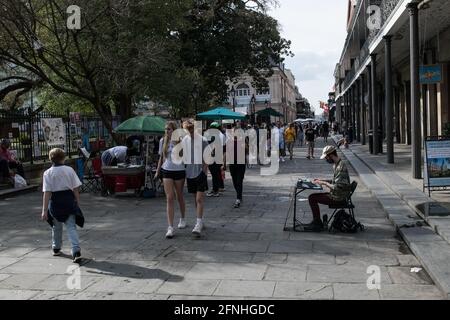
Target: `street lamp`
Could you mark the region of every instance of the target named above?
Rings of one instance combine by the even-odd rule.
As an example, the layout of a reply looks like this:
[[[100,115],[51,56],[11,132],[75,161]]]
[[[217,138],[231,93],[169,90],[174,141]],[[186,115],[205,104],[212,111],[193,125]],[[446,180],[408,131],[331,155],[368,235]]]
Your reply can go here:
[[[256,122],[256,106],[255,108],[256,103],[256,99],[254,93],[251,99],[251,113],[253,117],[252,116],[253,120],[253,124],[256,124],[257,120]]]
[[[235,111],[235,103],[236,91],[233,85],[230,91],[230,95],[231,94],[233,101],[232,99],[233,106],[232,104],[233,110],[234,113]]]

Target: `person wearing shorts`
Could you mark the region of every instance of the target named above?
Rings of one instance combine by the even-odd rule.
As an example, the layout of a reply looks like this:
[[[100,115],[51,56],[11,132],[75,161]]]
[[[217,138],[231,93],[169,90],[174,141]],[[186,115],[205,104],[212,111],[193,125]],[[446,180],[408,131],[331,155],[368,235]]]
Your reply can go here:
[[[208,167],[203,158],[204,151],[208,147],[208,143],[206,139],[195,131],[195,127],[193,119],[183,122],[183,128],[187,131],[188,135],[183,140],[183,149],[186,168],[186,173],[188,193],[193,194],[195,198],[195,202],[197,218],[196,224],[192,232],[195,236],[200,237],[204,226],[203,220],[205,192],[208,190],[208,186],[207,177]],[[197,138],[200,143],[195,143]]]
[[[166,126],[166,132],[164,137],[160,140],[159,149],[159,153],[160,157],[156,174],[155,179],[162,177],[167,203],[166,210],[168,222],[168,227],[166,235],[166,238],[171,239],[174,237],[174,209],[175,193],[180,208],[181,216],[178,226],[179,229],[183,229],[187,227],[185,216],[185,202],[183,192],[186,175],[184,164],[180,162],[179,164],[173,162],[173,150],[177,142],[172,140],[172,134],[177,128],[175,122],[168,122]]]

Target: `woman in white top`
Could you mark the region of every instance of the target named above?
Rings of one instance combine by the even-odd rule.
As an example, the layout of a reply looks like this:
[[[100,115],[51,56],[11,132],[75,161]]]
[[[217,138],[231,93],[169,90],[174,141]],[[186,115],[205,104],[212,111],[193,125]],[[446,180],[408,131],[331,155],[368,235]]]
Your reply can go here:
[[[177,128],[176,122],[168,122],[165,129],[166,129],[165,136],[160,140],[159,151],[160,158],[158,164],[156,175],[156,178],[162,177],[166,196],[167,206],[168,229],[167,231],[166,238],[171,239],[174,235],[174,199],[175,201],[174,190],[178,201],[181,213],[181,218],[177,228],[182,229],[187,227],[185,219],[185,202],[183,192],[186,177],[186,173],[184,164],[177,164],[173,162],[172,153],[175,145],[180,142],[172,142],[172,134]]]

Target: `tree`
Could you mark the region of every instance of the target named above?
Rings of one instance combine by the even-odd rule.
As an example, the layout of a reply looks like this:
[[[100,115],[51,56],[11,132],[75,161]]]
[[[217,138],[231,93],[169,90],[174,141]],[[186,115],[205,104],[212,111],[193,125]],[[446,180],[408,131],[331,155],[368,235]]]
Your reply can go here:
[[[189,115],[198,110],[204,109],[214,102],[223,100],[226,95],[226,82],[245,72],[252,75],[257,83],[262,83],[266,72],[270,74],[271,67],[283,60],[282,56],[289,53],[290,42],[280,37],[277,21],[267,15],[266,10],[275,2],[268,0],[142,0],[138,1],[120,0],[80,0],[76,2],[82,9],[82,28],[78,30],[68,30],[66,22],[68,15],[65,10],[73,3],[68,0],[0,0],[0,63],[19,67],[37,81],[44,84],[47,92],[59,92],[51,98],[53,106],[65,105],[69,96],[87,102],[101,118],[108,130],[112,133],[112,115],[114,111],[125,119],[131,116],[135,102],[145,97],[171,105],[177,117]],[[23,91],[31,87],[29,82],[20,84]],[[59,98],[63,103],[56,103]]]

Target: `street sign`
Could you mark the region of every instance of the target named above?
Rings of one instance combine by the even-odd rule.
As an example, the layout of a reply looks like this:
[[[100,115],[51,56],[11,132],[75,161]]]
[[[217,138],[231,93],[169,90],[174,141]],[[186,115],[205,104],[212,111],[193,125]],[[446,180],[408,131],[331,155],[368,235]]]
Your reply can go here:
[[[419,75],[420,73],[420,83],[423,84],[432,84],[441,83],[442,81],[442,65],[438,64],[434,65],[424,65],[420,66]]]

